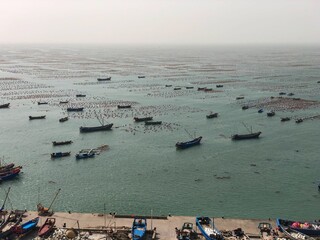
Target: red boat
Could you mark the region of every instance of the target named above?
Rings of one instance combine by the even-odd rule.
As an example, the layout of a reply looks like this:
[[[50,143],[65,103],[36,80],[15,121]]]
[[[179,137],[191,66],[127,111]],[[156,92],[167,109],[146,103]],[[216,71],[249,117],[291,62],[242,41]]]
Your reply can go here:
[[[41,237],[48,236],[53,230],[55,225],[56,219],[54,218],[47,218],[45,222],[40,228],[38,232],[38,236]]]

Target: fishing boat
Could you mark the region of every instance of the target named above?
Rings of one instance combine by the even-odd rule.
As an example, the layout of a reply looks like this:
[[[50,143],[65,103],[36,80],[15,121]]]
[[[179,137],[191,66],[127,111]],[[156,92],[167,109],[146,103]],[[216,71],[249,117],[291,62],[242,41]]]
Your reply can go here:
[[[41,115],[43,116],[29,116],[29,120],[41,119],[45,119],[46,115]]]
[[[220,84],[215,86],[218,88],[222,88],[224,86]]]
[[[81,133],[93,132],[98,131],[102,131],[111,130],[111,129],[113,125],[113,123],[109,124],[108,124],[95,127],[82,127],[81,125],[80,130]]]
[[[259,109],[258,112],[259,113],[263,113],[265,111],[263,109]]]
[[[162,123],[162,121],[147,121],[146,120],[145,125],[161,125]]]
[[[2,104],[1,103],[0,108],[9,108],[10,103],[5,103],[7,104]]]
[[[17,176],[19,175],[20,171],[20,169],[17,169],[12,172],[8,174],[1,176],[0,177],[0,181],[4,181],[13,179]]]
[[[139,122],[149,121],[153,119],[153,117],[144,117],[138,118],[140,117],[134,117],[134,121]]]
[[[299,123],[303,122],[303,119],[301,118],[297,118],[299,119],[295,119],[297,120],[294,122]]]
[[[242,110],[246,110],[250,107],[246,105],[242,107]]]
[[[131,108],[131,105],[117,105],[117,108],[120,109]]]
[[[168,84],[166,85],[164,86],[166,87],[172,87],[172,85]]]
[[[70,139],[69,141],[63,141],[59,142],[55,141],[52,142],[53,146],[64,145],[72,144],[73,143]]]
[[[259,137],[262,132],[260,131],[258,132],[257,132],[246,134],[236,134],[231,136],[232,140],[243,140],[248,139],[259,138]]]
[[[132,232],[131,230],[132,236],[132,240],[141,240],[146,236],[147,226],[147,222],[146,218],[134,218],[134,220],[132,226]]]
[[[67,117],[62,117],[64,118],[60,118],[59,121],[59,122],[63,122],[68,121],[69,118]]]
[[[86,97],[86,95],[84,94],[76,94],[76,97]]]
[[[209,115],[205,115],[207,116],[205,117],[209,119],[218,117],[218,113],[211,113]]]
[[[82,159],[91,158],[95,156],[95,154],[93,150],[92,149],[90,150],[82,150],[77,154],[76,155],[76,159],[79,160],[77,159]]]
[[[235,100],[240,100],[244,99],[244,96],[240,96],[235,98],[237,99]]]
[[[267,116],[270,117],[275,116],[275,112],[273,111],[271,111],[267,113]]]
[[[289,228],[291,229],[307,235],[309,236],[318,237],[320,236],[320,224],[319,222],[315,223],[316,222],[305,222],[299,221],[287,220],[279,219],[280,218],[276,219],[277,226],[282,229],[286,229]]]
[[[203,87],[198,87],[197,91],[198,90],[199,91],[203,91],[207,88]]]
[[[199,229],[203,236],[206,240],[222,240],[223,238],[223,236],[220,231],[216,229],[214,225],[212,220],[208,217],[196,217],[196,225]]]
[[[205,92],[209,92],[213,90],[212,88],[204,88],[204,90]]]
[[[67,111],[70,112],[76,112],[83,111],[84,108],[82,107],[71,107],[67,108]]]
[[[40,228],[38,231],[38,236],[41,237],[45,237],[52,233],[52,232],[54,229],[55,224],[56,220],[55,218],[47,218],[45,222]]]
[[[315,240],[314,238],[307,235],[303,233],[297,231],[289,227],[279,227],[280,231],[281,232],[288,238],[294,240]]]
[[[174,90],[181,90],[181,87],[175,87]]]
[[[281,118],[281,122],[290,121],[292,119],[288,117],[283,117],[285,118]]]
[[[0,239],[4,239],[13,233],[14,229],[18,226],[22,219],[22,214],[16,214],[15,212],[11,212],[7,218],[5,224],[2,225],[0,229]]]
[[[49,103],[47,102],[37,102],[39,106],[40,105],[45,105]]]
[[[70,156],[71,152],[57,152],[55,153],[51,153],[51,158],[60,158],[68,156]]]
[[[69,101],[60,101],[59,104],[65,104],[69,103]]]
[[[14,167],[16,165],[13,163],[9,163],[11,164],[1,165],[0,166],[0,171],[4,170],[5,171]]]
[[[138,76],[138,78],[145,78],[145,76]]]
[[[98,81],[110,81],[111,79],[111,77],[106,77],[108,78],[97,78]]]
[[[195,87],[189,86],[187,86],[186,89],[193,89]]]
[[[178,240],[188,240],[195,239],[197,235],[197,234],[193,228],[193,224],[188,222],[185,222],[182,227],[181,229],[176,229],[176,233],[177,237]]]
[[[13,173],[14,173],[19,170],[19,172],[22,168],[23,167],[19,166],[14,168],[4,170],[0,170],[0,177],[6,175]]]
[[[35,229],[39,221],[39,217],[37,217],[35,218],[30,220],[24,223],[19,226],[16,226],[13,231],[15,233],[20,237],[24,236],[28,233]]]
[[[176,146],[177,149],[184,149],[197,145],[199,145],[202,138],[202,136],[199,137],[194,139],[190,141],[182,142],[177,142],[175,146]]]

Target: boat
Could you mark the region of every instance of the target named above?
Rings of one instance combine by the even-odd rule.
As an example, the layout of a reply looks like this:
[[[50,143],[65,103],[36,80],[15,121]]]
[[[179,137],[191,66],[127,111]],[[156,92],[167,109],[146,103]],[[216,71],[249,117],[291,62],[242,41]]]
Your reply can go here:
[[[16,214],[15,212],[11,212],[5,221],[5,224],[2,225],[0,229],[0,239],[7,239],[5,238],[12,234],[14,229],[18,226],[22,219],[22,214]]]
[[[131,105],[118,105],[117,107],[118,109],[131,108]]]
[[[45,222],[40,228],[38,231],[38,236],[41,237],[45,237],[52,233],[53,232],[56,220],[55,218],[47,218]]]
[[[1,103],[0,108],[9,108],[10,103],[5,103],[7,104],[2,104]]]
[[[205,117],[209,119],[218,117],[218,113],[211,113],[209,115],[205,115],[207,116]]]
[[[186,89],[193,89],[195,87],[189,86],[187,86]]]
[[[288,121],[290,121],[292,119],[288,117],[283,117],[285,118],[281,118],[281,122]]]
[[[108,78],[97,78],[98,81],[110,81],[111,79],[111,77],[106,77]]]
[[[86,97],[86,95],[84,94],[76,94],[76,97]]]
[[[70,156],[71,152],[57,152],[55,153],[51,153],[51,158],[60,158],[68,156]]]
[[[145,125],[161,125],[162,123],[162,121],[147,121],[146,120]]]
[[[134,121],[139,122],[149,121],[153,119],[153,117],[144,117],[138,118],[140,117],[134,117]]]
[[[59,104],[65,104],[69,103],[69,101],[60,101]]]
[[[211,88],[204,88],[204,91],[207,92],[214,90]]]
[[[168,84],[166,85],[164,86],[166,87],[171,87],[173,86]]]
[[[39,221],[39,217],[37,217],[35,218],[30,220],[26,222],[19,226],[16,226],[13,230],[13,232],[17,234],[20,237],[24,236],[28,233],[32,231],[37,225]]]
[[[301,118],[297,118],[299,119],[295,119],[297,120],[294,122],[299,123],[303,122],[303,119]]]
[[[16,167],[11,169],[5,170],[0,171],[0,177],[3,176],[8,175],[14,173],[18,172],[16,171],[21,172],[19,171],[23,168],[20,166]]]
[[[240,96],[235,98],[237,99],[235,100],[240,100],[244,99],[244,96]]]
[[[285,235],[285,237],[286,237],[293,240],[315,240],[314,238],[307,235],[303,233],[297,231],[289,227],[279,227],[279,231]]]
[[[4,181],[13,179],[17,176],[19,175],[20,171],[20,169],[17,169],[12,172],[6,175],[0,176],[0,181]]]
[[[220,231],[216,229],[214,225],[212,220],[208,217],[196,217],[196,225],[206,240],[220,240],[224,239],[223,236]]]
[[[138,78],[145,78],[145,76],[138,76]]]
[[[174,90],[181,90],[181,87],[175,87]]]
[[[83,111],[84,108],[83,107],[73,108],[75,107],[70,107],[66,109],[68,110],[66,111],[71,112],[71,111],[76,112]]]
[[[248,139],[259,138],[259,137],[262,132],[260,131],[258,132],[257,132],[246,134],[236,134],[231,136],[232,140],[243,140]]]
[[[111,130],[111,129],[113,125],[113,123],[109,124],[108,124],[95,127],[82,127],[81,125],[80,130],[81,133],[93,132],[98,131],[102,131]]]
[[[222,88],[224,86],[220,84],[215,86],[218,88]]]
[[[271,111],[267,113],[267,116],[270,117],[275,116],[275,112],[273,111]]]
[[[284,92],[280,92],[279,95],[286,95],[286,93]]]
[[[250,107],[246,105],[242,107],[242,110],[246,110]]]
[[[258,112],[259,113],[263,113],[265,111],[263,109],[259,109]]]
[[[315,223],[316,222],[301,221],[285,220],[278,218],[277,217],[276,222],[278,227],[282,229],[286,229],[289,228],[291,229],[307,235],[310,236],[315,237],[319,237],[320,235],[320,224],[319,222]]]
[[[41,119],[45,119],[46,115],[41,115],[43,116],[29,116],[29,120]]]
[[[198,87],[197,91],[198,90],[199,91],[203,91],[207,88],[203,87]]]
[[[77,154],[76,155],[76,159],[79,160],[77,159],[82,159],[91,158],[95,156],[95,154],[93,150],[92,149],[90,150],[82,150]]]
[[[177,149],[184,149],[197,145],[199,145],[202,138],[202,136],[199,137],[194,139],[190,141],[182,142],[177,142],[175,146],[176,146]]]
[[[0,171],[3,170],[5,170],[13,168],[15,164],[13,163],[9,163],[11,164],[1,165],[0,166]]]
[[[131,235],[132,233],[132,240],[141,240],[146,236],[147,226],[147,222],[146,218],[134,218],[134,222],[133,220]]]
[[[177,237],[178,240],[188,240],[195,239],[197,236],[197,234],[193,228],[193,224],[188,222],[185,222],[182,227],[181,229],[176,229],[176,233]]]
[[[38,102],[37,101],[38,105],[44,105],[49,103],[47,102]]]
[[[52,142],[53,146],[64,145],[72,144],[73,143],[70,139],[69,141],[63,141],[59,142],[55,141]]]
[[[64,118],[60,118],[59,121],[59,122],[63,122],[68,121],[69,118],[67,117],[62,117]]]

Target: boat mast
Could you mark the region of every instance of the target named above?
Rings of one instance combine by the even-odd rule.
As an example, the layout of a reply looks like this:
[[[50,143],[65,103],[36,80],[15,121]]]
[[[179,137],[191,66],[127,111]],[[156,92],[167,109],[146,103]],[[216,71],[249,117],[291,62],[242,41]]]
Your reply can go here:
[[[242,123],[247,130],[248,131],[251,133],[252,133],[252,125],[251,127],[251,131],[244,123],[243,121]]]
[[[100,119],[95,110],[95,115],[97,119],[102,126],[104,125],[104,120],[102,119],[101,121]]]
[[[9,193],[11,189],[11,187],[9,187],[7,192],[6,195],[5,199],[1,208],[0,209],[1,212],[4,208],[6,201],[8,198]]]
[[[48,209],[49,211],[52,206],[59,193],[61,190],[61,188],[59,188],[56,194],[49,207]]]

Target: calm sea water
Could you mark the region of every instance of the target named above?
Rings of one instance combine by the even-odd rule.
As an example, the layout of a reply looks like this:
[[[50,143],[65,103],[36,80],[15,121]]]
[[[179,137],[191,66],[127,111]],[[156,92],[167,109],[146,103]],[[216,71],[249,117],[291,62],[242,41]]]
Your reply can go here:
[[[280,92],[293,92],[295,97],[320,102],[320,47],[130,47],[80,46],[0,46],[0,103],[11,102],[11,109],[0,109],[1,155],[7,163],[12,162],[23,166],[23,172],[18,179],[2,183],[0,187],[0,195],[2,200],[8,187],[12,188],[6,207],[35,210],[39,199],[44,205],[49,205],[58,189],[62,189],[52,208],[57,211],[102,212],[105,203],[107,212],[117,212],[123,214],[150,214],[152,209],[154,215],[201,215],[252,218],[284,217],[302,219],[318,219],[320,211],[320,194],[317,189],[317,184],[320,179],[319,119],[309,119],[298,125],[293,121],[280,123],[280,117],[308,117],[320,114],[319,106],[306,109],[276,111],[276,117],[268,118],[265,112],[259,115],[257,106],[244,111],[240,109],[243,105],[273,96],[278,97]],[[76,161],[74,156],[80,149],[97,147],[106,144],[110,147],[93,159]],[[95,115],[102,117],[105,123],[114,123],[113,131],[79,134],[79,127],[100,125]],[[231,134],[248,132],[242,123],[256,131],[262,131],[261,139],[235,142],[230,139]],[[175,142],[192,139],[190,135],[203,136],[202,145],[182,151],[175,150]],[[66,106],[58,105],[61,100],[70,100],[69,106],[85,106],[84,112],[69,114],[70,120],[61,124],[57,119],[67,115]],[[133,117],[147,115],[164,122],[161,126],[146,127],[141,123],[134,123]],[[54,160],[50,160],[50,152],[71,151],[73,156]],[[73,145],[53,147],[51,141],[73,140]],[[47,115],[45,120],[28,121],[28,115]],[[97,77],[112,76],[111,82],[98,84]],[[210,111],[220,113],[218,118],[209,120],[205,117]],[[117,110],[117,104],[132,104],[132,109]],[[197,91],[198,87],[213,88],[214,92]],[[37,101],[48,101],[49,105],[37,105]],[[85,98],[75,98],[78,93],[86,94]],[[234,100],[239,96],[245,96],[243,100]],[[223,84],[223,88],[216,88],[216,84]],[[183,88],[175,91],[174,86]],[[138,78],[139,74],[147,77]],[[185,88],[192,85],[194,89]]]

